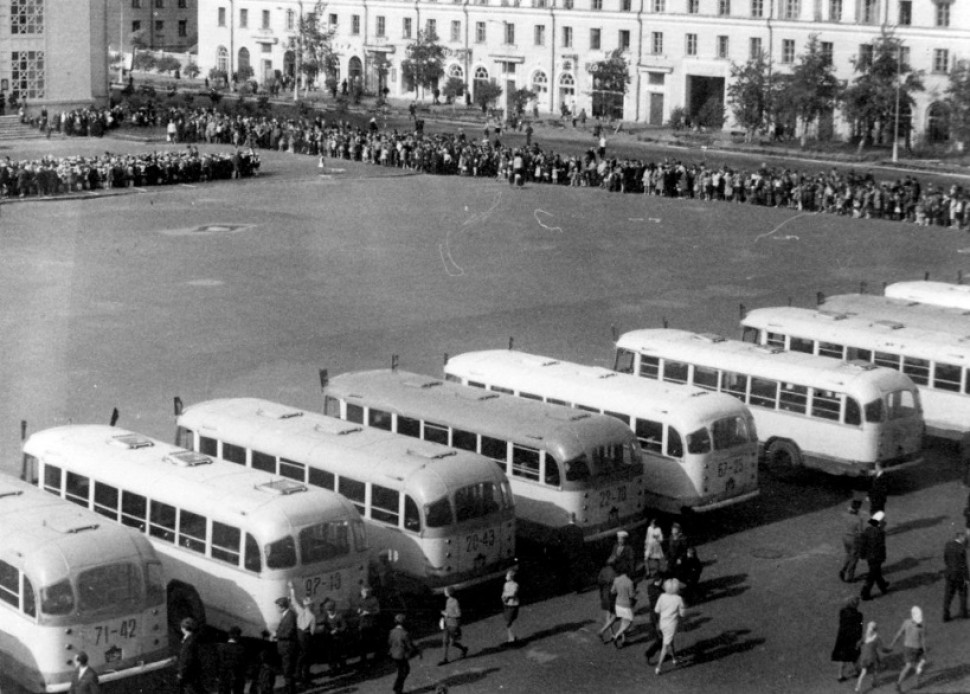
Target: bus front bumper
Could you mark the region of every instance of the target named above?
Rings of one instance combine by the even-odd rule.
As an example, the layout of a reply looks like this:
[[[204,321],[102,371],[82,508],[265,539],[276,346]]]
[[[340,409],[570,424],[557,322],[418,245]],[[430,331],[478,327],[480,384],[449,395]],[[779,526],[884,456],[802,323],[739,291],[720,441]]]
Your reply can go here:
[[[141,662],[122,670],[116,670],[112,671],[106,670],[98,674],[98,679],[101,684],[114,681],[143,675],[170,667],[176,662],[175,656],[148,663]],[[66,692],[70,689],[70,682],[47,685],[44,691],[49,693]]]

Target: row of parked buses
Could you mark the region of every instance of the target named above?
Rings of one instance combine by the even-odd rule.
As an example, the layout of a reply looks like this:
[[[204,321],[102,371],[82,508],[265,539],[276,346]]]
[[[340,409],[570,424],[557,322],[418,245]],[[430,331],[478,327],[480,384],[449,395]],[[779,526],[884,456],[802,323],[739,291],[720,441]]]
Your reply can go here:
[[[919,462],[923,433],[960,438],[968,432],[970,317],[952,299],[965,293],[949,288],[936,308],[929,303],[933,285],[901,298],[850,296],[825,298],[818,309],[772,308],[753,310],[742,319],[744,341],[676,330],[637,330],[618,337],[613,370],[509,350],[473,352],[446,359],[443,379],[393,369],[347,373],[324,381],[324,414],[253,398],[230,398],[177,407],[176,445],[111,426],[71,425],[35,432],[24,444],[24,480],[0,483],[0,672],[32,691],[66,691],[74,652],[85,650],[104,679],[118,679],[168,666],[168,628],[188,615],[222,630],[237,624],[250,636],[276,626],[275,600],[295,585],[299,594],[349,607],[375,563],[389,565],[409,589],[429,591],[474,585],[501,576],[515,561],[517,539],[558,546],[587,543],[645,523],[647,509],[674,513],[707,511],[743,502],[757,495],[759,452],[775,467],[812,467],[835,474],[867,475],[878,465],[899,468]]]

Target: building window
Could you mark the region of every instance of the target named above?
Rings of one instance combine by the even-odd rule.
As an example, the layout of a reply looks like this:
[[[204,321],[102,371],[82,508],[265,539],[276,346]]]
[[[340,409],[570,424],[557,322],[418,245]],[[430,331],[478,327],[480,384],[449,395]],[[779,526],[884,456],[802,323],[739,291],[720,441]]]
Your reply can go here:
[[[407,39],[412,39],[412,19],[407,17],[403,19],[402,34],[402,38]]]
[[[752,60],[756,60],[763,57],[763,48],[762,39],[759,37],[753,37],[749,39],[749,58]]]
[[[534,44],[537,46],[545,46],[545,25],[535,25],[534,30]]]
[[[602,10],[602,0],[591,0],[591,9],[594,10]]]
[[[829,0],[829,21],[836,22],[841,22],[843,9],[843,0]]]
[[[723,17],[725,17],[731,13],[731,0],[717,0],[717,13]]]
[[[248,21],[249,13],[248,9],[240,9],[240,28],[248,28]]]
[[[688,14],[699,14],[699,0],[688,0],[687,5],[687,10]]]
[[[142,24],[140,20],[134,20],[131,24],[132,28],[131,31],[133,32],[137,32],[141,30],[141,26]]]
[[[791,39],[782,39],[782,45],[781,60],[782,64],[790,64],[794,62],[795,56],[795,41]]]
[[[573,45],[573,31],[572,27],[564,26],[562,30],[562,46],[566,48],[571,48]]]
[[[328,26],[331,30],[335,29],[338,23],[338,15],[334,13],[328,14]]]
[[[663,54],[663,32],[652,32],[651,37],[651,53],[655,55]]]
[[[134,9],[141,9],[141,0],[131,0],[131,7]]]
[[[44,0],[11,0],[10,7],[11,34],[44,34]],[[19,55],[27,55],[22,51]],[[41,61],[43,61],[43,53],[41,53]]]
[[[382,38],[386,36],[386,18],[383,16],[377,16],[376,19],[376,36]]]
[[[178,0],[177,3],[177,7],[180,9],[187,9],[187,0]]]
[[[665,8],[666,0],[653,0],[652,6],[654,13],[665,13]]]
[[[360,35],[360,15],[356,14],[353,14],[351,20],[351,35]]]
[[[515,45],[515,25],[509,21],[504,24],[504,43],[508,45]]]
[[[218,8],[218,14],[217,12],[218,17],[217,22],[219,27],[226,27],[226,8]]]
[[[935,49],[933,56],[933,72],[938,73],[947,73],[949,70],[949,49]]]
[[[261,28],[264,30],[269,30],[271,26],[270,14],[270,10],[263,10],[261,13]]]
[[[867,69],[872,63],[874,51],[872,44],[862,44],[859,46],[858,63],[859,69]]]
[[[228,72],[229,57],[228,50],[223,46],[218,46],[216,64],[217,69],[223,72]]]
[[[452,42],[459,42],[461,39],[461,22],[456,20],[452,20],[450,24],[450,37]]]
[[[621,5],[621,11],[628,12],[632,11],[632,0],[622,0]]]
[[[273,44],[267,42],[261,44],[261,53],[266,54],[272,53],[273,48]]]
[[[717,37],[717,57],[721,59],[729,59],[729,36],[722,35]]]
[[[287,31],[291,31],[295,30],[295,12],[292,10],[287,10],[286,15],[285,25]]]
[[[164,9],[164,0],[155,0],[155,8],[158,9]]]
[[[784,18],[790,20],[798,20],[800,13],[800,0],[785,0],[784,7]]]
[[[425,31],[426,37],[430,40],[434,40],[437,38],[436,23],[436,19],[428,19],[426,22],[426,26]]]
[[[548,79],[545,73],[541,71],[538,71],[533,74],[532,83],[532,91],[538,95],[543,94],[548,92]]]
[[[950,2],[940,2],[936,4],[935,21],[937,27],[950,27]]]
[[[188,25],[187,20],[178,20],[178,36],[183,38],[187,37],[188,33],[187,31]]]
[[[687,33],[686,36],[686,56],[697,56],[697,51],[698,39],[697,34],[693,33]]]
[[[569,10],[573,9],[574,7],[574,0],[563,0],[563,8]]]
[[[590,30],[590,50],[599,50],[601,46],[601,30],[598,28],[594,28]]]
[[[483,21],[477,21],[475,29],[475,42],[480,44],[485,43],[486,39],[486,23]]]
[[[878,20],[878,0],[863,0],[861,22],[865,24],[876,24]]]
[[[156,33],[160,33],[164,32],[164,21],[162,20],[156,20],[154,24],[155,29],[154,29]]]
[[[910,59],[910,46],[899,46],[900,55],[899,56],[899,62],[904,66],[905,70],[908,70],[911,64]]]
[[[833,42],[820,42],[820,51],[822,60],[824,65],[829,66],[833,65],[834,50],[834,46]]]
[[[764,13],[764,0],[751,0],[751,16],[758,18],[763,17]]]
[[[41,99],[45,97],[45,74],[44,59],[45,55],[43,51],[13,51],[11,55],[11,89],[19,94],[20,99]]]
[[[898,24],[902,26],[908,26],[912,24],[912,0],[900,0],[899,5],[899,15]]]

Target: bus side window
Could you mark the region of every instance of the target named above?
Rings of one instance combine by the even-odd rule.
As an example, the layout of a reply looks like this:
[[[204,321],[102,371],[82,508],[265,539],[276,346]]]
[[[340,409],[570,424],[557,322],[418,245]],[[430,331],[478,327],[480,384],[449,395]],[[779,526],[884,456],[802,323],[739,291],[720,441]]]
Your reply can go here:
[[[178,545],[198,553],[204,554],[206,550],[206,531],[207,521],[205,517],[182,509],[179,513],[179,530]]]
[[[95,505],[94,510],[98,513],[115,521],[118,521],[118,512],[119,492],[117,488],[99,482],[95,482],[94,501]]]
[[[752,377],[751,382],[751,386],[750,405],[774,409],[777,401],[778,382],[771,380]]]
[[[556,459],[547,453],[544,457],[544,477],[543,477],[545,484],[558,487],[561,483],[561,478],[559,465]]]
[[[667,442],[667,455],[671,457],[682,458],[684,454],[683,443],[681,436],[677,430],[672,427],[668,427],[667,430],[668,435]]]
[[[19,608],[20,599],[19,595],[20,591],[20,573],[18,569],[12,565],[4,561],[0,560],[0,600],[13,606]]]
[[[814,340],[804,338],[790,337],[790,351],[810,354],[814,354]]]
[[[68,470],[66,477],[65,499],[83,507],[87,507],[90,494],[90,481],[88,477],[69,471]]]
[[[659,379],[660,367],[660,361],[659,357],[647,356],[641,355],[640,359],[639,376],[648,378]]]
[[[426,422],[424,424],[423,439],[427,441],[444,445],[448,445],[448,437],[449,433],[447,427],[436,423]]]
[[[253,536],[247,533],[245,537],[244,562],[244,568],[250,571],[257,572],[261,572],[262,568],[262,562],[258,544]]]
[[[916,385],[929,385],[930,364],[928,360],[911,357],[903,357],[903,366],[902,370]]]
[[[663,426],[660,422],[656,422],[649,420],[637,419],[636,424],[635,433],[643,449],[653,453],[662,453],[662,448]]]
[[[477,437],[475,433],[457,429],[452,429],[452,447],[467,451],[476,452],[477,448]]]
[[[748,326],[742,326],[742,341],[753,344],[757,344],[758,340],[758,336],[759,332],[757,328],[752,327]]]
[[[854,399],[850,397],[846,397],[845,406],[845,424],[850,425],[860,425],[862,420],[861,417],[861,409],[858,402]]]
[[[486,388],[485,384],[480,382],[474,381],[468,381],[467,384],[470,387],[478,388],[482,389],[486,389]]]
[[[538,401],[542,401],[543,398],[539,395],[522,391],[519,393],[519,397],[525,399]]]
[[[353,503],[362,516],[365,515],[365,499],[366,487],[365,483],[343,476],[339,478],[338,493],[345,497]]]
[[[740,374],[724,371],[722,378],[722,391],[737,398],[742,402],[746,402],[747,394],[747,376]]]
[[[874,363],[879,366],[882,366],[896,370],[900,370],[900,356],[895,354],[876,351],[874,357]]]
[[[667,359],[664,364],[663,371],[663,381],[684,384],[688,382],[689,365],[686,363]]]
[[[309,470],[309,483],[314,486],[326,489],[333,491],[335,488],[335,474],[326,471],[311,467]]]
[[[345,420],[353,423],[364,424],[364,408],[359,405],[347,403]]]
[[[509,395],[514,395],[514,391],[512,389],[496,386],[492,386],[490,389],[491,391]]]
[[[28,454],[24,454],[23,465],[23,480],[34,486],[37,486],[38,480],[38,461],[36,457]]]
[[[819,342],[818,351],[819,355],[831,358],[844,359],[845,350],[844,346],[838,344],[823,342]]]
[[[306,472],[307,466],[298,462],[282,458],[280,458],[279,469],[279,474],[284,477],[290,478],[300,482],[306,481]]]
[[[251,462],[252,468],[263,471],[275,474],[277,470],[276,457],[256,450],[252,450]]]
[[[538,481],[540,477],[540,455],[539,450],[525,447],[513,444],[512,461],[512,475],[532,480]]]
[[[784,350],[785,348],[785,334],[768,332],[767,331],[764,343],[766,346]]]
[[[44,466],[44,489],[53,494],[60,496],[62,481],[62,469],[48,464]]]
[[[324,414],[333,417],[340,418],[340,400],[331,396],[325,396],[324,409]]]
[[[632,351],[620,348],[616,352],[614,370],[618,372],[631,374],[633,373],[635,356]]]
[[[147,501],[145,497],[126,491],[122,491],[122,524],[139,530],[144,531],[146,526],[145,524],[147,508]]]
[[[687,435],[688,452],[692,454],[700,454],[709,453],[711,449],[711,437],[706,427],[700,429]],[[719,420],[719,422],[715,422],[715,430],[717,433],[717,425],[723,420]]]
[[[30,617],[36,617],[36,597],[31,583],[26,574],[23,578],[23,612]]]
[[[481,435],[481,455],[485,456],[494,460],[504,472],[507,468],[507,463],[508,455],[507,444],[505,441]]]
[[[417,505],[413,498],[405,495],[404,522],[404,526],[407,531],[420,532],[421,528],[420,513]]]
[[[218,442],[214,439],[209,437],[199,436],[199,445],[198,452],[204,455],[218,457]]]
[[[234,566],[238,566],[240,557],[240,549],[241,531],[235,527],[215,521],[213,521],[212,530],[212,547],[211,554],[214,559],[225,562]]]
[[[853,347],[847,347],[846,352],[846,360],[851,361],[857,360],[872,363],[872,353],[870,350],[866,350]]]
[[[804,414],[807,412],[808,391],[808,387],[795,384],[787,383],[780,383],[780,401],[779,408],[782,410]]]
[[[395,526],[398,526],[399,520],[399,491],[372,484],[371,489],[372,502],[371,503],[371,518]]]
[[[416,438],[420,438],[420,420],[398,415],[396,432],[399,434]]]
[[[370,407],[368,413],[368,424],[373,427],[389,431],[391,431],[392,423],[392,415],[388,412]]]
[[[222,455],[221,457],[230,462],[245,466],[246,464],[246,448],[225,442],[222,442]]]
[[[838,422],[841,407],[840,396],[837,392],[818,389],[813,389],[811,405],[811,416]]]
[[[693,385],[707,390],[714,391],[718,390],[718,369],[714,368],[694,365]]]
[[[176,517],[176,507],[153,500],[150,502],[150,519],[149,534],[154,537],[161,539],[167,542],[174,543],[175,539]]]
[[[955,392],[960,392],[961,372],[961,367],[954,365],[936,362],[934,366],[934,370],[933,387],[943,390]]]

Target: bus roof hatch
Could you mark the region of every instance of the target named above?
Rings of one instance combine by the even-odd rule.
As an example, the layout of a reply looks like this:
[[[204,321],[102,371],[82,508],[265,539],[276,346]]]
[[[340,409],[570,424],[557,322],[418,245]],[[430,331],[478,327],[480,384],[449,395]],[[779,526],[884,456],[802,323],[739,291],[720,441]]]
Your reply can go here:
[[[131,450],[134,449],[146,448],[154,446],[154,442],[147,438],[141,435],[132,433],[113,436],[109,441],[114,445],[120,446]]]

